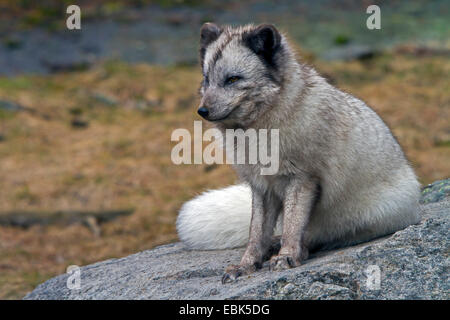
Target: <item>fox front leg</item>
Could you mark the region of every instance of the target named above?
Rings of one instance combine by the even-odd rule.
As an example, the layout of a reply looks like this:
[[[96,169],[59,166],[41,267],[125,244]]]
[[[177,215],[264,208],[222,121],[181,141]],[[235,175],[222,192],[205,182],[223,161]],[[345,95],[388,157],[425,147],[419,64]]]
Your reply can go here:
[[[231,265],[227,267],[222,278],[222,283],[231,282],[237,279],[239,276],[251,273],[261,268],[263,261],[268,258],[267,254],[270,252],[273,245],[273,241],[272,237],[277,219],[279,213],[281,209],[281,200],[277,199],[273,194],[268,193],[264,194],[257,190],[252,190],[252,215],[250,227],[249,241],[247,247],[239,265]]]
[[[304,181],[292,180],[286,189],[284,204],[284,210],[283,231],[281,241],[281,248],[278,254],[272,257],[269,264],[270,270],[284,270],[292,267],[296,267],[300,265],[302,260],[308,259],[308,249],[304,244],[304,235],[306,227],[308,223],[316,193],[317,185],[311,181]]]

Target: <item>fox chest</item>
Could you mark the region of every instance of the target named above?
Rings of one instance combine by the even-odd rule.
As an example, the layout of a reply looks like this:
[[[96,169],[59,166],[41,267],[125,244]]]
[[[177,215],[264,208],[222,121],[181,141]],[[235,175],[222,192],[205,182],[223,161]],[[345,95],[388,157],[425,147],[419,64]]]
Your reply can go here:
[[[252,165],[234,165],[235,169],[241,179],[249,184],[254,188],[264,193],[271,191],[283,198],[287,185],[294,175],[294,173],[284,161],[279,161],[277,170],[275,171],[276,166],[272,163],[272,169],[267,170],[267,165],[256,164]],[[264,173],[270,173],[268,174],[262,174]]]

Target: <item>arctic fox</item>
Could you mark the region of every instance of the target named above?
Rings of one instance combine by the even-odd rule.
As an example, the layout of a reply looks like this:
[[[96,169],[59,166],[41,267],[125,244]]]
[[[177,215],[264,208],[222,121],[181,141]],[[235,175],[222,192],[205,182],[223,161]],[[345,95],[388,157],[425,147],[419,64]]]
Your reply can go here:
[[[178,216],[177,228],[180,239],[193,249],[222,249],[248,245],[239,265],[228,266],[222,279],[223,282],[234,281],[238,276],[256,271],[270,257],[270,270],[279,270],[298,266],[311,250],[326,249],[356,244],[395,232],[419,221],[418,201],[420,193],[420,185],[400,146],[386,125],[375,112],[362,101],[332,86],[312,68],[298,61],[285,36],[272,25],[246,26],[234,28],[207,23],[201,28],[200,55],[203,77],[200,92],[202,98],[198,113],[205,119],[212,122],[222,131],[228,128],[279,129],[279,171],[274,175],[259,175],[261,164],[243,164],[234,166],[244,184],[207,192],[184,204]],[[281,235],[281,248],[271,257],[274,232]]]

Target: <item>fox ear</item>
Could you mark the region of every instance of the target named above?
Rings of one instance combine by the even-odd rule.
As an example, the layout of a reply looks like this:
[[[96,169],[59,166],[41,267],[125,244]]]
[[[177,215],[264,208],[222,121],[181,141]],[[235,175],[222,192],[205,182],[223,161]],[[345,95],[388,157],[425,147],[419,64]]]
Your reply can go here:
[[[281,41],[281,36],[277,29],[273,25],[267,24],[262,24],[256,28],[256,29],[244,36],[243,40],[249,48],[259,56],[264,59],[264,61],[273,67],[275,66],[273,57],[280,47]]]
[[[207,46],[212,42],[216,40],[220,35],[222,31],[216,24],[212,23],[204,23],[200,31],[201,36],[200,43],[202,47],[206,47]]]
[[[205,55],[206,49],[209,45],[219,37],[222,32],[222,29],[217,26],[216,24],[212,23],[206,23],[201,27],[200,34],[201,34],[200,41],[200,57],[202,65],[203,65],[203,60]]]

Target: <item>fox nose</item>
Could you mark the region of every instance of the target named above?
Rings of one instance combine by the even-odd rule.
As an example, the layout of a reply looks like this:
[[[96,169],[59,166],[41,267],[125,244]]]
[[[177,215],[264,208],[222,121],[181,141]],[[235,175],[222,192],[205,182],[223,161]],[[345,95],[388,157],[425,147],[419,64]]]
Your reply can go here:
[[[198,114],[204,118],[206,118],[208,116],[209,112],[209,110],[205,107],[200,107],[197,112],[198,112]]]

